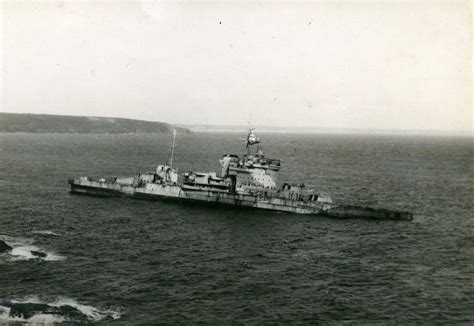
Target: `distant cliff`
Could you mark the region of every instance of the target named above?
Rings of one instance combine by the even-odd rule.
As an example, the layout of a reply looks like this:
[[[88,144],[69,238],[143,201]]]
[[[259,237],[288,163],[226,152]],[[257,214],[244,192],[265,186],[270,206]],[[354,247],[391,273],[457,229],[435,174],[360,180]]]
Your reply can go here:
[[[170,133],[176,128],[178,132],[185,133],[190,133],[188,129],[179,127],[175,127],[169,124],[161,122],[156,122],[118,118],[96,117],[69,116],[38,114],[28,114],[0,113],[0,132],[14,133],[15,132],[40,133],[141,133]]]

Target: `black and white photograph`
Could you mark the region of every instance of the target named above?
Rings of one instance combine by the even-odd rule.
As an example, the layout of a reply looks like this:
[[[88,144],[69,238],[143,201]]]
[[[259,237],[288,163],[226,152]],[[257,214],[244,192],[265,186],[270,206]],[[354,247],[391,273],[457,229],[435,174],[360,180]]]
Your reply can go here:
[[[474,217],[473,4],[470,0],[178,1],[147,0],[0,0],[0,325],[474,325]]]

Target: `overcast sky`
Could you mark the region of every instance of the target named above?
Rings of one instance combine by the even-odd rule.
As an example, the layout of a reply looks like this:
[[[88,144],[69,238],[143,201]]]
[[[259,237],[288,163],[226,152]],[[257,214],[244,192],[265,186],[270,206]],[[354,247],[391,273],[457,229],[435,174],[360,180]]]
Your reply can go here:
[[[472,34],[470,1],[444,1],[394,1],[283,3],[188,3],[84,1],[20,1],[2,2],[2,60],[1,111],[122,117],[187,124],[246,124],[250,118],[255,125],[357,128],[471,130],[473,121],[472,104],[472,71],[471,66]]]

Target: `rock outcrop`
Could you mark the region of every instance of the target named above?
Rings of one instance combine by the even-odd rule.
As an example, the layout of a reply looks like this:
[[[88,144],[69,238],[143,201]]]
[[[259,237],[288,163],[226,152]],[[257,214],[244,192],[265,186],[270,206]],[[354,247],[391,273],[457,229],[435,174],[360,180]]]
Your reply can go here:
[[[0,253],[2,253],[7,252],[12,250],[12,247],[7,244],[2,240],[0,240]]]
[[[36,251],[32,250],[31,253],[34,256],[41,258],[45,258],[47,255],[48,254],[38,251]]]

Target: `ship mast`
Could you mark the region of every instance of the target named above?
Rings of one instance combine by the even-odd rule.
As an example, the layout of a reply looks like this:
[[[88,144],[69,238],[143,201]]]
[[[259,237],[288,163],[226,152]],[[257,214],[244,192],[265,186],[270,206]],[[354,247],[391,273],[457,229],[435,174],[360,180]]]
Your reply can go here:
[[[247,155],[251,154],[250,153],[250,146],[253,145],[260,143],[260,140],[256,135],[253,130],[255,129],[251,127],[249,127],[249,131],[246,139],[240,139],[242,140],[246,143]]]
[[[177,135],[176,129],[174,129],[173,134],[173,139],[172,150],[170,160],[170,167],[172,170],[173,166],[173,163],[175,147],[176,133]]]

